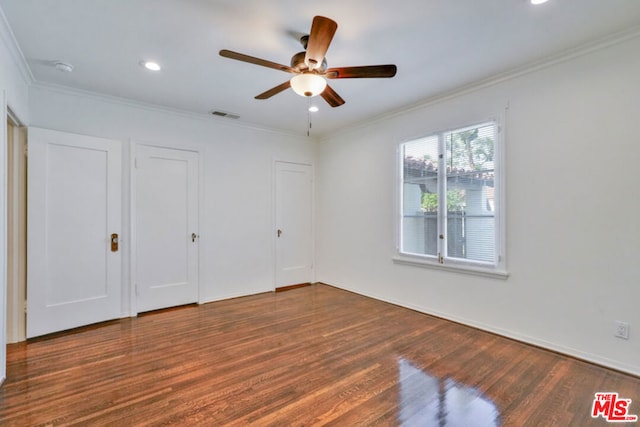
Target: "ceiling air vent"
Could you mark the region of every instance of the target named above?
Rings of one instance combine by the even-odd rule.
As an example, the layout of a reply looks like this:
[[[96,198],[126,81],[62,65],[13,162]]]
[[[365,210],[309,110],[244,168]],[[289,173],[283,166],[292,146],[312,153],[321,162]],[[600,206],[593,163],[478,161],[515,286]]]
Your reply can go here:
[[[237,119],[240,117],[239,115],[227,112],[221,111],[215,110],[217,111],[212,111],[211,114],[215,116],[228,118],[229,119]]]

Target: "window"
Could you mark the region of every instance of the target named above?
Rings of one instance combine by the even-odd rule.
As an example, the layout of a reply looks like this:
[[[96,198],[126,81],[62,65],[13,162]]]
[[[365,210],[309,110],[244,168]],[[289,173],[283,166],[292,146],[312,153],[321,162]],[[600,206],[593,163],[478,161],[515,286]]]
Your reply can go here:
[[[498,125],[493,121],[468,127],[438,133],[401,144],[399,152],[401,164],[400,230],[397,260],[463,269],[468,271],[493,272],[504,277],[501,250],[501,224],[499,176]]]

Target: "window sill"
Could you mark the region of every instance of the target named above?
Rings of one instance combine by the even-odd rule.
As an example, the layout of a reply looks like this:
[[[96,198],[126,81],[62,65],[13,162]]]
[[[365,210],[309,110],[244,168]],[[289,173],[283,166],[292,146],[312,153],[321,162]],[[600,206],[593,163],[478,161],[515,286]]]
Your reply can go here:
[[[395,264],[412,266],[417,267],[448,271],[491,278],[495,278],[504,280],[508,278],[509,274],[507,271],[466,265],[461,265],[441,264],[437,262],[401,255],[395,255],[392,259]]]

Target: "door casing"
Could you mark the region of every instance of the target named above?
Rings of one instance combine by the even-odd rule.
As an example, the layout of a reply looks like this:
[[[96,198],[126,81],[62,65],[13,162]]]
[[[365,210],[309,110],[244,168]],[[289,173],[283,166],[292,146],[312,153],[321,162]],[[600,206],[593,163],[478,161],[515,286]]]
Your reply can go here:
[[[7,342],[12,343],[24,341],[26,337],[26,242],[27,203],[26,201],[27,159],[26,127],[20,125],[20,121],[8,110],[8,132],[7,147],[8,151],[7,164],[7,230],[8,246],[7,253],[8,257],[7,270]]]

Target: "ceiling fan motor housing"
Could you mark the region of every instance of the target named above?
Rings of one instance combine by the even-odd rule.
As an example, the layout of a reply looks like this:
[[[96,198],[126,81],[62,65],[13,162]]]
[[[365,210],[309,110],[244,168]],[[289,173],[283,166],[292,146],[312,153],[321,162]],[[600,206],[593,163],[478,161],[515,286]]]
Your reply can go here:
[[[302,51],[304,52],[299,52],[292,56],[290,63],[291,67],[301,72],[308,70],[307,64],[306,66],[305,61],[306,52]],[[327,68],[327,63],[326,58],[324,58],[321,65],[318,70],[320,73],[324,73]]]

